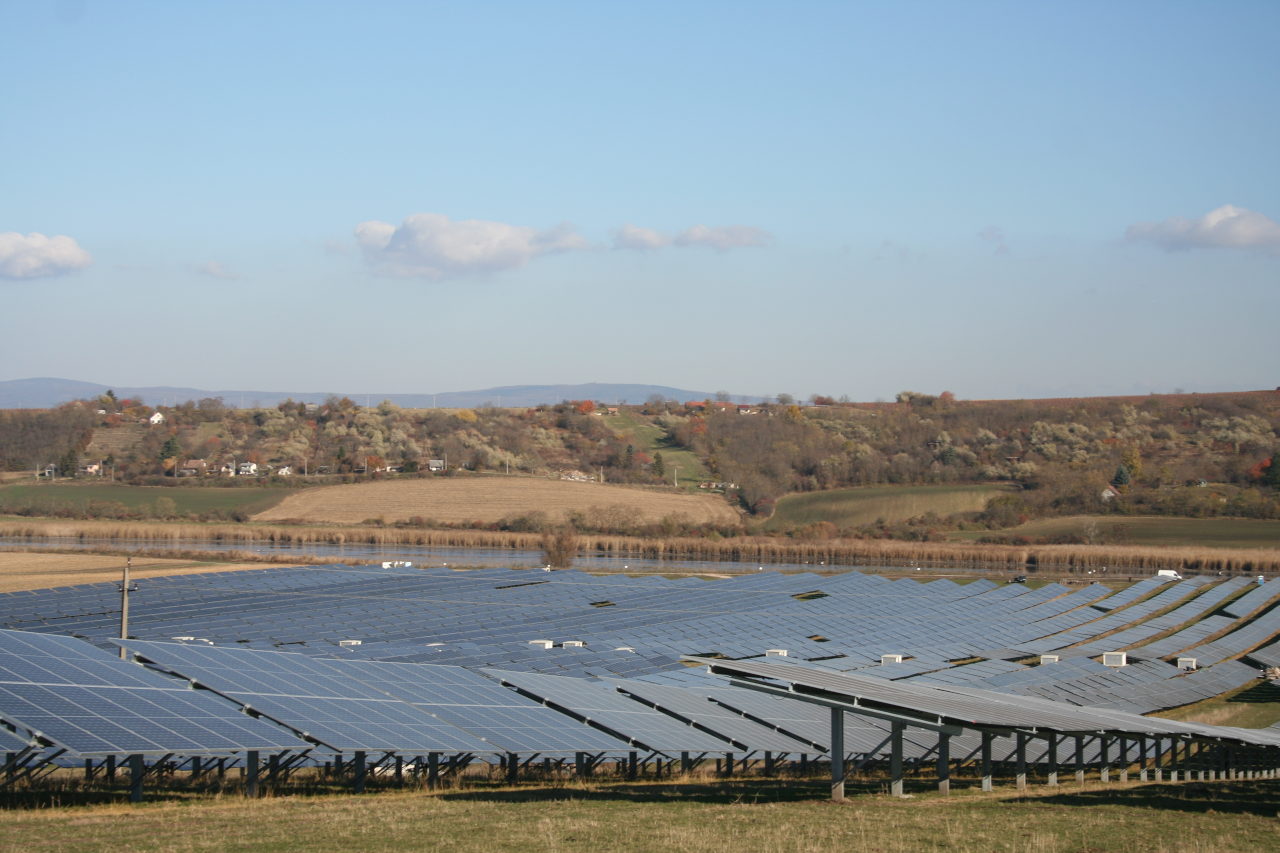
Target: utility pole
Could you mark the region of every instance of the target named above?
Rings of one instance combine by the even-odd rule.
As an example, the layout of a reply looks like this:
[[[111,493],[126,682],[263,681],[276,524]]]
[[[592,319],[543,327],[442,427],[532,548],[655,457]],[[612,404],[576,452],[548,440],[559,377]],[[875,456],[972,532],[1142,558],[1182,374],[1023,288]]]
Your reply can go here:
[[[126,562],[123,572],[123,579],[120,586],[121,596],[121,617],[120,640],[128,640],[129,592],[137,590],[136,586],[132,585],[130,580],[131,556],[126,558]],[[121,660],[126,659],[127,654],[126,649],[122,646],[119,653]]]
[[[678,478],[679,466],[673,466],[673,486],[678,487]]]

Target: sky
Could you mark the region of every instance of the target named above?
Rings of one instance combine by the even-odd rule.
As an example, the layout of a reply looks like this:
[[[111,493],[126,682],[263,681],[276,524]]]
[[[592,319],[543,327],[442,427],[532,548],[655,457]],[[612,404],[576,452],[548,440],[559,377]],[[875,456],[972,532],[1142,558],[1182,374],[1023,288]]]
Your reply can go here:
[[[903,389],[978,399],[1261,389],[1280,385],[1280,3],[1258,2],[651,2],[31,2],[0,1],[0,380],[47,376],[123,385],[357,393],[439,393],[519,384],[646,383],[738,394],[890,399]]]

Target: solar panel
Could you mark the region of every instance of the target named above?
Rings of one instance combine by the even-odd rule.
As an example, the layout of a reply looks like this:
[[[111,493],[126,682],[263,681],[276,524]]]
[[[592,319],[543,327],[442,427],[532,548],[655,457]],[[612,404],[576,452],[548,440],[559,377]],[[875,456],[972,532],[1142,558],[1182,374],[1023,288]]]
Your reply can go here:
[[[638,681],[609,679],[610,683],[627,695],[673,716],[688,724],[704,726],[748,751],[770,751],[776,753],[806,753],[812,751],[813,745],[787,736],[744,717],[712,702],[709,698],[681,688],[656,685]]]
[[[358,682],[348,682],[310,657],[292,653],[242,650],[137,641],[122,642],[127,649],[164,668],[219,693],[337,751],[378,750],[415,754],[438,752],[495,752],[498,748],[400,699],[394,698]]]
[[[127,662],[74,638],[0,630],[0,718],[82,755],[125,754],[223,754],[245,750],[273,751],[308,748],[307,744],[276,727],[251,718],[223,700]]]
[[[324,660],[324,665],[362,683],[403,700],[474,735],[504,752],[569,753],[580,751],[624,753],[631,748],[628,744],[525,697],[480,674],[460,667],[419,664]]]
[[[645,750],[667,752],[730,752],[736,749],[729,741],[700,731],[624,696],[607,684],[578,679],[495,670],[485,670],[487,675],[538,699],[563,709],[594,725],[600,726]]]
[[[262,657],[251,666],[186,650],[170,670],[201,673],[195,682],[218,689],[332,748],[385,748],[387,742],[436,743],[416,727],[425,719],[438,727],[431,737],[470,736],[469,750],[541,751],[618,748],[607,735],[502,687],[496,688],[526,705],[514,711],[473,681],[474,696],[438,675],[435,695],[405,673],[357,676],[362,661],[426,662],[554,676],[573,699],[563,676],[585,677],[646,678],[670,671],[680,655],[715,652],[733,658],[757,658],[767,649],[787,649],[791,659],[820,659],[825,666],[899,677],[906,684],[940,683],[1036,693],[1072,703],[1106,702],[1131,708],[1199,698],[1222,681],[1206,674],[1193,681],[1165,666],[1114,673],[1083,657],[1080,669],[1067,669],[1066,655],[1110,651],[1113,643],[1139,643],[1205,614],[1238,592],[1245,580],[1170,584],[1151,579],[1100,602],[1107,590],[1096,584],[1073,591],[1054,583],[1035,590],[1019,585],[890,579],[853,571],[831,576],[763,572],[724,580],[596,577],[581,572],[475,571],[337,566],[150,579],[137,594],[131,628],[144,642],[182,637],[209,638],[215,650],[240,654],[248,650],[293,651],[274,663]],[[0,624],[22,624],[47,632],[76,632],[105,643],[117,630],[118,594],[110,583],[54,591],[0,596]],[[1259,625],[1198,648],[1204,660],[1222,660],[1269,640]],[[1073,646],[1058,665],[1023,669],[1017,664],[951,666],[951,660],[981,656],[1011,658]],[[1214,617],[1132,653],[1134,660],[1208,637]],[[61,655],[66,680],[78,687],[94,687],[73,656]],[[24,663],[8,677],[28,681],[49,675]],[[881,653],[905,654],[903,664],[877,667]],[[528,640],[551,639],[555,648],[534,648]],[[569,745],[572,733],[600,740]]]

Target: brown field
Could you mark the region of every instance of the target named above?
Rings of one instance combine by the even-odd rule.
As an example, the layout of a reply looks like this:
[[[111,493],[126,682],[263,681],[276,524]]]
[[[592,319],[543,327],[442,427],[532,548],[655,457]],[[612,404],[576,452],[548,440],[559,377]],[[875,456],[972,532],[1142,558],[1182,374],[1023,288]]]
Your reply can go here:
[[[722,498],[706,495],[688,495],[594,483],[494,476],[422,479],[362,483],[306,489],[288,497],[274,507],[254,516],[254,521],[279,522],[288,520],[354,524],[377,518],[389,523],[419,517],[447,523],[492,522],[540,511],[553,518],[563,518],[567,513],[597,510],[621,512],[629,520],[657,521],[671,515],[696,524],[736,524],[739,516]]]
[[[93,583],[119,581],[126,557],[95,554],[67,554],[0,551],[0,593]],[[131,579],[143,579],[153,577],[250,569],[268,567],[266,563],[215,563],[178,559],[164,559],[134,555],[132,560]]]

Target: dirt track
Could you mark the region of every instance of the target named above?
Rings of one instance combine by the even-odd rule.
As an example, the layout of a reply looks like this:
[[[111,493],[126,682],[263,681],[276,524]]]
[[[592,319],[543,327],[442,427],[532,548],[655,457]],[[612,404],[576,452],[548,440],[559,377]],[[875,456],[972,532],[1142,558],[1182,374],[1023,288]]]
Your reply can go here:
[[[736,523],[738,515],[720,496],[688,495],[593,483],[496,476],[423,479],[363,483],[307,489],[288,497],[278,505],[253,517],[255,521],[272,522],[295,520],[313,522],[356,523],[379,518],[389,522],[419,517],[452,523],[475,521],[490,522],[540,511],[553,518],[562,518],[569,512],[616,514],[627,521],[656,521],[666,516],[678,516],[694,523]]]

